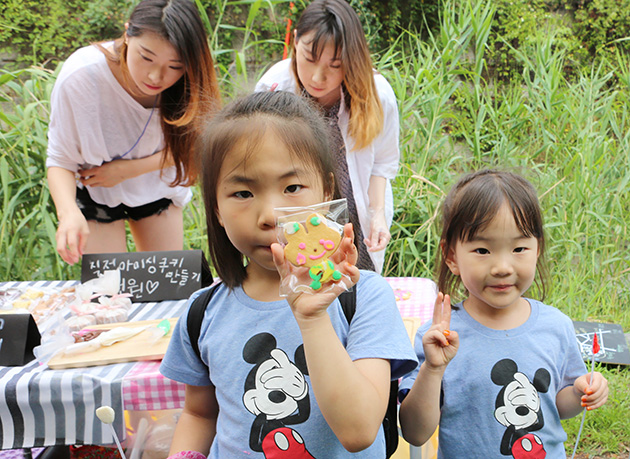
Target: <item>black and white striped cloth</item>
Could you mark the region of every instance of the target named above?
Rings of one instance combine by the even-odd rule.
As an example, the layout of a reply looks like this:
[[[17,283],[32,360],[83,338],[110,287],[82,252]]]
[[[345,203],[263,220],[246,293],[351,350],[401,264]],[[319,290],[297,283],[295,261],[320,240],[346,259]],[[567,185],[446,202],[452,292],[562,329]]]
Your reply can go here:
[[[113,444],[114,440],[108,428],[95,415],[95,409],[105,404],[111,406],[116,412],[114,427],[119,438],[124,438],[124,411],[122,391],[122,380],[136,363],[126,363],[65,370],[52,370],[34,361],[22,367],[0,367],[0,449],[11,449],[58,445]],[[185,309],[187,300],[144,303],[134,303],[128,321],[133,321],[179,317]],[[63,288],[75,285],[77,281],[49,281],[45,282],[12,282],[0,283],[0,290],[13,287],[21,288],[32,287],[36,289]]]

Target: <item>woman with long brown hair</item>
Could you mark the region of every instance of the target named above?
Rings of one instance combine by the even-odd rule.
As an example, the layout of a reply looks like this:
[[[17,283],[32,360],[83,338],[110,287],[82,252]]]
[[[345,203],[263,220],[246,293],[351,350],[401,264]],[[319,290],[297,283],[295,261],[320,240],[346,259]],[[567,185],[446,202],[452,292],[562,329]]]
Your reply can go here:
[[[57,250],[67,263],[76,263],[84,253],[126,252],[126,222],[127,220],[138,251],[161,250],[181,250],[183,246],[183,206],[192,198],[189,186],[196,182],[197,172],[193,152],[196,135],[195,123],[219,106],[219,93],[213,63],[202,22],[195,4],[189,0],[143,0],[133,10],[121,38],[81,48],[72,54],[64,64],[52,92],[47,165],[49,187],[58,213]]]
[[[315,0],[304,10],[296,26],[292,48],[292,58],[277,63],[263,75],[256,87],[257,91],[278,89],[292,91],[313,99],[320,105],[329,122],[335,159],[339,196],[347,198],[350,216],[355,232],[355,242],[359,250],[359,267],[381,272],[384,261],[384,250],[390,238],[389,228],[393,218],[393,201],[390,182],[396,175],[399,161],[399,116],[395,95],[390,85],[382,75],[374,71],[364,32],[357,14],[345,0]]]

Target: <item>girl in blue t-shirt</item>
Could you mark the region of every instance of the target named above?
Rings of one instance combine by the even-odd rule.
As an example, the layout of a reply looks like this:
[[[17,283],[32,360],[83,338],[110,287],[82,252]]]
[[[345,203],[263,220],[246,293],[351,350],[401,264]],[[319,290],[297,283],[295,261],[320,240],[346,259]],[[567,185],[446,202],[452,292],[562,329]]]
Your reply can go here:
[[[533,283],[544,253],[543,220],[535,190],[528,181],[512,173],[492,170],[484,170],[464,176],[449,193],[443,205],[438,281],[439,291],[432,323],[421,327],[416,336],[416,351],[422,366],[402,381],[400,395],[406,394],[400,408],[400,421],[404,437],[413,445],[421,445],[430,438],[439,424],[439,458],[512,456],[518,458],[565,457],[563,442],[567,439],[559,420],[575,416],[585,407],[588,411],[602,406],[608,397],[608,382],[599,372],[587,373],[578,346],[571,320],[554,308],[522,296]],[[460,281],[469,295],[462,302],[451,307],[449,293],[454,292]],[[544,297],[544,276],[538,276],[538,284]]]
[[[381,426],[388,400],[390,381],[415,368],[415,357],[389,285],[378,274],[356,269],[357,250],[353,242],[352,224],[347,224],[334,260],[338,270],[350,280],[345,284],[356,288],[356,312],[348,325],[336,297],[346,288],[340,285],[310,293],[292,293],[286,299],[279,297],[280,284],[290,273],[282,246],[277,243],[275,208],[308,206],[332,199],[334,188],[334,167],[330,157],[326,123],[307,100],[285,91],[255,93],[230,105],[204,126],[199,145],[203,194],[205,202],[210,254],[222,282],[207,306],[198,341],[201,359],[192,352],[185,316],[179,321],[160,369],[165,376],[186,383],[185,405],[175,432],[170,452],[177,457],[277,457],[385,457],[385,446]]]

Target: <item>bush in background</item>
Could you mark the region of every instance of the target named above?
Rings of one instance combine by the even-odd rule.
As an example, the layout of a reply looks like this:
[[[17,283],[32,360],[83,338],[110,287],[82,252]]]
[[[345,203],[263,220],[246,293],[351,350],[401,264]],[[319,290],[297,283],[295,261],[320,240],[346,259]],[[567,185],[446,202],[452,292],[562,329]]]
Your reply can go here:
[[[38,65],[49,61],[51,69],[59,62],[65,60],[72,51],[89,43],[119,36],[122,32],[123,24],[131,4],[131,0],[101,0],[97,1],[83,0],[4,0],[0,5],[0,52],[9,57],[5,67],[19,68],[28,65]],[[15,58],[15,63],[10,62]]]

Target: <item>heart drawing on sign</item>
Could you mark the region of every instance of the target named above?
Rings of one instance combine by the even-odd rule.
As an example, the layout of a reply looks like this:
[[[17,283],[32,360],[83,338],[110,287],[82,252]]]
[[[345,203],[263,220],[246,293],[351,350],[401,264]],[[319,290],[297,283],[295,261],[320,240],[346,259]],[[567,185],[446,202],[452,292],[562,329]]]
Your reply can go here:
[[[159,286],[159,281],[153,281],[149,280],[146,282],[146,286],[148,294],[152,294]]]

